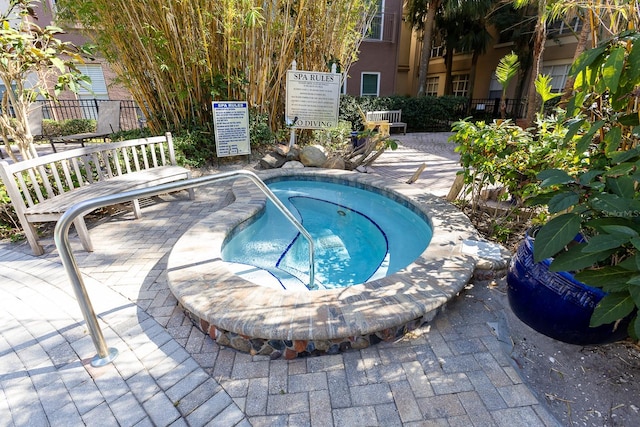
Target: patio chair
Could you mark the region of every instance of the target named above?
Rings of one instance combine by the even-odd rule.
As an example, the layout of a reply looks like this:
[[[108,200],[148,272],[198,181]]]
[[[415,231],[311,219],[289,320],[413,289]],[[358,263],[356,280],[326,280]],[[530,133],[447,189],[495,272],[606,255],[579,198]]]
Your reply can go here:
[[[43,136],[43,112],[42,105],[37,105],[29,111],[28,116],[28,125],[34,140],[41,139]],[[5,159],[4,155],[0,148],[0,159]],[[12,148],[9,146],[4,146],[7,151]]]
[[[96,132],[81,133],[51,138],[50,142],[53,148],[54,152],[56,152],[55,144],[60,143],[68,144],[69,143],[79,143],[83,148],[85,142],[92,139],[102,139],[104,143],[108,136],[120,130],[120,101],[102,101],[99,105],[98,110],[97,127]]]

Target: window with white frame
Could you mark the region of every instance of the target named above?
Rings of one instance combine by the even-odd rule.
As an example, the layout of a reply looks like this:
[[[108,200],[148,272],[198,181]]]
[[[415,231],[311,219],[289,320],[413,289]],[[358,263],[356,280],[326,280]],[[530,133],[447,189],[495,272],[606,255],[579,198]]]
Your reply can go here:
[[[434,77],[428,77],[426,81],[425,88],[425,95],[428,96],[438,96],[439,79],[438,75]]]
[[[379,96],[380,72],[363,72],[361,75],[361,96]]]
[[[452,77],[452,94],[455,96],[467,96],[469,88],[469,74],[459,74],[461,75],[456,75]]]
[[[80,72],[91,79],[91,83],[83,83],[81,88],[78,90],[77,95],[79,99],[109,99],[106,82],[101,64],[81,64],[77,66]]]
[[[557,93],[563,91],[566,81],[569,70],[571,66],[570,64],[562,64],[564,65],[559,65],[543,66],[542,70],[542,74],[551,76],[551,81],[552,91]]]
[[[382,40],[384,23],[383,16],[384,4],[384,0],[377,0],[376,5],[376,11],[365,34],[365,39],[376,40]]]
[[[580,33],[582,29],[583,24],[583,20],[577,16],[567,22],[563,19],[559,19],[552,22],[548,25],[547,32],[547,37],[550,38],[561,36],[565,36]]]

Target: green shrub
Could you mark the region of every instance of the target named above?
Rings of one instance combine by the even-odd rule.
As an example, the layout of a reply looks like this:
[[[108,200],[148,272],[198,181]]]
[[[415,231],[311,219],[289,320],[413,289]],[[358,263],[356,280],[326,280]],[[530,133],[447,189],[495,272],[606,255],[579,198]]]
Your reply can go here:
[[[250,142],[252,146],[259,146],[271,144],[273,141],[275,136],[269,125],[269,117],[267,113],[260,113],[254,110],[250,110],[249,115],[249,122]]]
[[[145,127],[146,128],[141,128],[129,130],[124,130],[114,133],[109,137],[113,141],[123,141],[132,139],[136,139],[149,137],[154,136],[149,129]]]
[[[48,136],[60,136],[76,134],[78,133],[95,132],[97,123],[96,120],[88,119],[68,119],[60,121],[45,119],[43,122],[43,135]]]
[[[176,156],[178,163],[195,168],[200,168],[212,163],[216,157],[216,148],[213,134],[211,132],[198,130],[187,130],[178,132],[173,134],[174,143],[176,150]]]
[[[333,153],[342,152],[345,148],[350,146],[352,129],[350,121],[340,120],[337,127],[326,129],[313,130],[312,135],[312,142],[321,145],[326,148],[329,152]]]
[[[362,115],[368,111],[387,110],[402,110],[402,121],[406,123],[409,130],[416,131],[450,131],[452,123],[463,118],[465,109],[468,102],[467,98],[450,96],[438,97],[411,97],[401,96],[379,97],[355,97],[348,95],[342,95],[340,102],[340,119],[351,122],[354,130],[362,130]]]

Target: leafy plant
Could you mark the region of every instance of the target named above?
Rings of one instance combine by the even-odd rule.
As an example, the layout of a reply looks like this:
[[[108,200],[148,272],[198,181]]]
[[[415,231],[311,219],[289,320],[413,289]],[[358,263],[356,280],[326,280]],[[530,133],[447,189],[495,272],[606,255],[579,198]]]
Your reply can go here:
[[[506,97],[506,93],[510,82],[518,73],[520,66],[518,56],[513,52],[511,52],[504,56],[499,62],[495,72],[497,81],[502,87],[502,91],[500,103],[500,112],[503,119],[506,117],[506,105],[505,101]]]
[[[563,142],[568,129],[564,126],[565,114],[561,109],[556,114],[544,116],[539,113],[533,129],[524,129],[516,125],[510,120],[495,120],[490,123],[482,121],[474,122],[469,118],[454,123],[453,128],[454,134],[449,140],[457,144],[456,151],[460,153],[464,186],[462,203],[470,202],[472,214],[492,212],[491,226],[487,231],[492,237],[504,242],[510,235],[504,230],[508,226],[516,233],[521,223],[536,215],[541,219],[540,214],[525,207],[524,200],[538,195],[541,191],[537,183],[537,174],[549,168],[572,168],[575,161],[573,146]],[[499,209],[487,206],[486,195],[492,192],[497,193],[503,202],[509,199],[510,203],[503,203]],[[547,80],[546,85],[540,88],[541,92],[550,91]]]
[[[640,335],[640,319],[636,313],[640,303],[640,148],[638,144],[640,133],[638,98],[640,94],[640,33],[626,32],[580,56],[571,68],[571,75],[575,77],[575,95],[570,99],[567,109],[572,118],[566,122],[567,132],[563,140],[564,147],[575,146],[576,169],[554,168],[539,173],[540,188],[546,193],[535,201],[544,202],[553,218],[539,230],[534,247],[534,260],[539,261],[549,257],[554,257],[550,267],[553,271],[575,271],[575,278],[588,285],[601,288],[608,293],[597,306],[591,320],[592,327],[620,320],[630,315],[634,316],[629,327],[630,334],[637,339]],[[574,243],[575,236],[581,234],[583,241]]]
[[[10,2],[6,10],[0,13],[0,43],[3,47],[0,51],[0,80],[4,87],[11,90],[4,90],[1,97],[0,120],[0,135],[7,146],[10,139],[17,145],[23,160],[38,156],[33,145],[33,136],[28,125],[28,117],[38,96],[55,99],[61,90],[69,89],[75,92],[83,82],[87,81],[88,77],[82,75],[77,66],[89,52],[83,48],[79,48],[69,42],[64,42],[57,38],[63,32],[60,28],[52,26],[40,27],[33,22],[34,10],[31,0],[15,0]],[[13,161],[19,161],[14,153],[10,150],[6,151]],[[48,90],[53,85],[54,91]]]

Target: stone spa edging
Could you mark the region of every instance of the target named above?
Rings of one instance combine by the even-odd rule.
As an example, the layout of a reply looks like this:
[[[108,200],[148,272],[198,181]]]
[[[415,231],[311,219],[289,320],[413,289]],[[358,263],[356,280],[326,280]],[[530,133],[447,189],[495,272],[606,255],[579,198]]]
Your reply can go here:
[[[304,168],[300,169],[279,169],[259,174],[265,182],[290,177],[328,181],[373,190],[402,203],[428,219],[433,227],[433,239],[420,257],[404,269],[390,276],[363,284],[337,289],[302,292],[280,290],[258,285],[232,273],[221,258],[222,245],[234,229],[261,211],[266,203],[266,198],[256,185],[246,179],[238,178],[231,187],[236,200],[227,207],[204,218],[182,236],[173,248],[168,261],[168,280],[170,288],[187,314],[201,330],[222,346],[229,346],[240,351],[289,359],[302,356],[332,354],[351,349],[361,349],[381,341],[393,340],[431,320],[448,300],[456,296],[473,275],[477,259],[462,252],[462,241],[478,239],[477,233],[465,215],[449,203],[410,185],[388,181],[376,176],[352,172]]]

